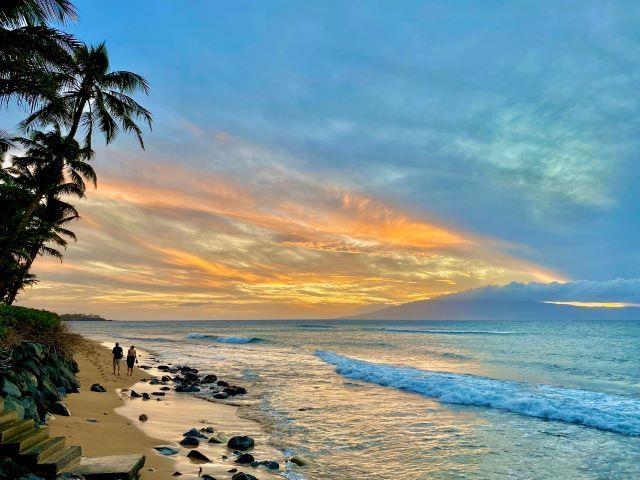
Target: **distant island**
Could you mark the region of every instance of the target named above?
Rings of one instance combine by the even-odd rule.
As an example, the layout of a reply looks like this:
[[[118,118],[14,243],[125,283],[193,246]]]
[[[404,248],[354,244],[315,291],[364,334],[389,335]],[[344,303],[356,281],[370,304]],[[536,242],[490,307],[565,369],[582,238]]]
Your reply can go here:
[[[100,316],[96,314],[89,314],[76,313],[72,314],[60,314],[60,318],[65,321],[111,321]]]

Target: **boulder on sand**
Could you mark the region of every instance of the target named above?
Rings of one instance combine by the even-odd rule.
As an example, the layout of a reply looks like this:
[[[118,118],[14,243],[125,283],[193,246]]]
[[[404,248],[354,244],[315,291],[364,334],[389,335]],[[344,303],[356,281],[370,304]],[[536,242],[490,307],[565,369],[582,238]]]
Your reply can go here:
[[[252,454],[246,453],[242,453],[236,458],[235,463],[240,464],[250,464],[255,461],[255,459]]]
[[[251,437],[247,436],[235,436],[228,440],[227,446],[232,449],[237,450],[244,451],[254,446],[254,441]]]
[[[198,438],[207,439],[208,437],[204,434],[195,428],[193,428],[188,431],[184,433],[183,434],[184,437],[194,437]]]
[[[191,450],[187,455],[187,457],[193,460],[204,462],[210,462],[210,459],[206,456],[200,452],[196,450]]]
[[[57,415],[64,416],[71,416],[71,414],[67,406],[62,402],[58,401],[59,402],[54,403],[52,407],[52,413]]]
[[[94,383],[96,384],[92,384],[90,388],[91,391],[101,393],[105,393],[106,391],[106,389],[98,383]]]
[[[179,443],[184,446],[193,447],[198,447],[200,443],[199,439],[195,437],[188,436],[184,438],[179,442]]]

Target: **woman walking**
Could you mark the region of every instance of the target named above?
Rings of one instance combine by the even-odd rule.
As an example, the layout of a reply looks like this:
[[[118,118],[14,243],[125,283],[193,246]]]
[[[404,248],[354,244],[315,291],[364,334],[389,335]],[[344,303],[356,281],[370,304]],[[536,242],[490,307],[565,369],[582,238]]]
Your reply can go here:
[[[129,349],[127,353],[126,363],[127,365],[127,374],[128,376],[132,376],[133,372],[133,368],[135,363],[138,363],[137,357],[137,353],[135,349],[135,346],[132,345]]]

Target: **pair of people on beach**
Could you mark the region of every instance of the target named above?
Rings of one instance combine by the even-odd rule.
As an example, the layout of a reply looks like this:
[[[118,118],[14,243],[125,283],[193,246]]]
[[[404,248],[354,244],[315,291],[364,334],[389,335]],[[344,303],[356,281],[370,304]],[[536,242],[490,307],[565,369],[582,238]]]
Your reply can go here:
[[[120,375],[120,363],[123,357],[123,350],[117,341],[115,346],[112,350],[113,356],[113,373],[119,375]],[[126,361],[127,367],[127,375],[132,377],[134,364],[138,362],[136,348],[132,345],[129,349],[127,353]]]

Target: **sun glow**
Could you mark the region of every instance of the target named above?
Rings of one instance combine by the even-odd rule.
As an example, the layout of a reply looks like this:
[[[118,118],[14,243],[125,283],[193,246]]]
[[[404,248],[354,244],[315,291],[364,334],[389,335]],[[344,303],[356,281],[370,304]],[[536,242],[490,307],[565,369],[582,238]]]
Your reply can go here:
[[[588,308],[617,308],[636,307],[640,307],[640,304],[636,303],[616,302],[591,302],[569,301],[546,301],[542,303],[573,306]]]

